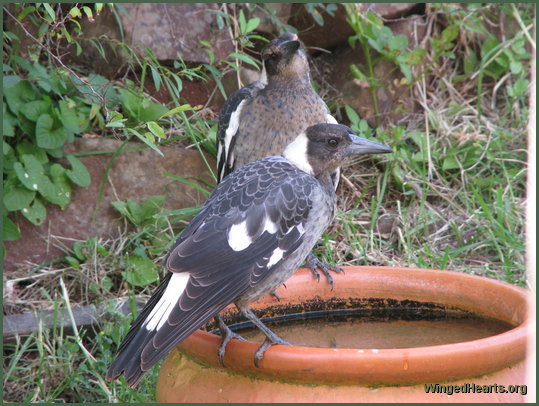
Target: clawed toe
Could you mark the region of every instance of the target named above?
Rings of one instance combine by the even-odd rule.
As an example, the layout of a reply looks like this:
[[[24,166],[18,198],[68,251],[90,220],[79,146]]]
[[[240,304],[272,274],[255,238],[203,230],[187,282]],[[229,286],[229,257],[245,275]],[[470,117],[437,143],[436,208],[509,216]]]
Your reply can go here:
[[[307,257],[305,262],[305,266],[309,268],[319,283],[320,279],[320,274],[317,269],[320,269],[327,279],[330,286],[333,291],[334,285],[334,280],[330,272],[331,271],[338,273],[344,273],[344,270],[340,267],[328,264],[320,260],[311,253]]]
[[[220,317],[216,317],[219,327],[220,333],[222,337],[221,343],[218,348],[217,353],[220,365],[225,368],[224,360],[224,356],[226,352],[226,347],[231,339],[237,339],[243,341],[247,340],[240,335],[232,331],[224,322]]]
[[[274,337],[276,338],[272,339],[266,338],[262,345],[259,347],[255,353],[254,358],[254,363],[257,368],[261,368],[260,364],[259,364],[263,357],[265,353],[271,346],[276,345],[291,345],[290,343],[276,336]]]

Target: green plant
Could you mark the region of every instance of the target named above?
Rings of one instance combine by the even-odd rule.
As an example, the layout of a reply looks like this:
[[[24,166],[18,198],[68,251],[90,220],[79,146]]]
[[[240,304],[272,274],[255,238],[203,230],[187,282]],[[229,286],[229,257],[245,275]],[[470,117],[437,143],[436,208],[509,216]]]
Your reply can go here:
[[[106,307],[107,318],[100,319],[95,328],[84,331],[80,330],[71,318],[70,329],[64,328],[62,324],[57,322],[60,318],[60,312],[64,311],[71,312],[71,303],[66,289],[61,295],[47,298],[53,310],[52,319],[56,321],[52,328],[46,330],[41,323],[37,331],[24,338],[19,337],[12,343],[4,343],[4,352],[3,397],[5,401],[28,403],[41,402],[75,402],[79,403],[98,402],[150,402],[155,400],[155,384],[157,377],[157,368],[149,372],[148,377],[142,382],[137,391],[133,391],[120,381],[106,382],[105,378],[107,369],[113,359],[118,346],[128,330],[134,315],[120,316],[114,309],[115,301],[107,302]]]
[[[92,100],[79,94],[76,84],[70,84],[69,75],[64,70],[58,69],[48,71],[37,62],[31,63],[14,55],[11,60],[27,73],[4,76],[4,139],[3,143],[4,165],[4,194],[3,203],[8,212],[21,212],[32,224],[40,225],[46,218],[46,202],[65,208],[71,198],[72,183],[84,187],[90,185],[90,176],[82,162],[73,155],[67,155],[61,150],[66,142],[73,142],[74,136],[103,122],[102,108]],[[104,78],[94,75],[88,81],[101,82]],[[8,235],[8,239],[16,239],[17,232]],[[7,71],[15,73],[11,67],[4,66]],[[66,157],[69,166],[59,160]]]
[[[73,7],[64,15],[61,8],[45,4],[18,9],[15,5],[12,10],[20,11],[16,18],[7,8],[7,13],[34,43],[28,49],[29,53],[26,59],[16,54],[20,48],[20,38],[13,32],[4,32],[4,38],[8,41],[4,51],[3,106],[3,145],[4,167],[3,229],[4,239],[8,241],[20,238],[18,226],[7,216],[8,212],[19,212],[35,225],[41,225],[46,218],[46,204],[51,203],[64,208],[70,203],[73,185],[84,187],[90,185],[90,176],[83,163],[73,154],[64,154],[63,147],[66,143],[73,142],[76,136],[92,129],[104,129],[105,125],[119,136],[129,137],[134,136],[156,151],[161,154],[156,144],[167,138],[162,125],[178,125],[178,120],[172,116],[194,109],[187,104],[179,105],[179,93],[181,89],[181,76],[160,65],[150,50],[141,58],[123,43],[123,51],[130,50],[130,62],[137,61],[142,67],[141,88],[128,79],[125,86],[119,86],[94,73],[84,77],[63,63],[59,57],[43,44],[65,40],[70,44],[76,44],[76,52],[81,53],[80,37],[82,33],[78,19],[82,18],[81,10],[91,20],[94,15],[89,7]],[[150,100],[142,94],[145,71],[150,71],[157,90],[163,82],[176,99],[177,106],[171,109]],[[27,24],[39,26],[36,38],[20,22],[27,19]],[[197,77],[196,69],[184,69],[181,74],[188,77]],[[104,5],[96,3],[95,10],[98,14]],[[104,52],[93,38],[88,41]],[[112,110],[115,105],[120,105],[122,109]],[[46,57],[49,65],[41,63]],[[58,66],[50,66],[52,60]]]

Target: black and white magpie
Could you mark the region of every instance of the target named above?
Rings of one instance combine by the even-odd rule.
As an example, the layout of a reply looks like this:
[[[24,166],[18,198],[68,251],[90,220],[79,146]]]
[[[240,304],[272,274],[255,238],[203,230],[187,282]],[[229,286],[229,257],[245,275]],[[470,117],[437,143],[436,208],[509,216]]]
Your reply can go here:
[[[355,136],[347,126],[323,123],[307,128],[286,148],[282,156],[271,156],[245,165],[224,178],[174,244],[164,261],[169,272],[132,325],[107,373],[107,379],[116,379],[122,374],[129,385],[135,386],[149,369],[175,346],[232,303],[266,335],[266,339],[255,355],[256,366],[267,349],[274,344],[288,344],[265,326],[248,307],[250,303],[271,292],[286,281],[303,261],[334,217],[335,207],[335,189],[330,174],[350,155],[392,152],[389,147]],[[224,324],[220,326],[223,338],[218,354],[221,362],[229,339],[240,337],[228,329]]]
[[[268,156],[282,154],[284,150],[295,138],[309,126],[320,123],[337,123],[324,102],[313,89],[310,79],[310,71],[306,53],[296,34],[286,33],[266,44],[261,53],[263,65],[261,79],[236,91],[226,101],[220,113],[217,135],[218,150],[217,159],[218,180],[222,179],[230,172],[248,163]],[[341,268],[322,262],[312,254],[308,254],[305,264],[311,269],[316,278],[320,278],[318,268],[325,274],[329,282],[333,287],[333,280],[329,271],[342,272]],[[340,169],[336,167],[331,175],[337,188],[340,173]]]

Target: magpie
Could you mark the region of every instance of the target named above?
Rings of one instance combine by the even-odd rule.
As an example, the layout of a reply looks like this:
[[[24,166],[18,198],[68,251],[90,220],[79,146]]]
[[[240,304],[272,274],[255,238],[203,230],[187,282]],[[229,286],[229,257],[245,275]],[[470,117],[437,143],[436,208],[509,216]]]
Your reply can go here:
[[[217,134],[217,176],[219,181],[232,171],[248,163],[271,155],[282,154],[287,145],[309,126],[320,123],[338,123],[331,114],[327,106],[314,90],[311,84],[309,66],[305,50],[295,34],[285,33],[267,44],[261,52],[263,66],[261,78],[257,81],[236,91],[226,101],[220,113]],[[318,267],[323,273],[333,287],[333,279],[329,271],[342,272],[341,268],[322,262],[312,254],[308,254],[305,265],[310,268],[314,276],[319,280]],[[337,188],[340,173],[340,169],[336,167],[332,174],[334,184]]]
[[[351,129],[343,125],[322,123],[309,127],[292,141],[281,156],[270,156],[245,165],[224,178],[214,190],[199,212],[181,234],[164,260],[168,273],[134,322],[120,346],[116,358],[108,370],[107,379],[111,380],[123,375],[129,386],[135,386],[149,369],[175,346],[209,321],[228,305],[233,302],[240,312],[265,334],[266,339],[256,352],[254,362],[257,367],[267,348],[275,344],[290,345],[263,324],[249,308],[250,303],[271,292],[286,281],[303,261],[334,217],[336,196],[331,174],[346,158],[353,155],[392,152],[390,147],[355,136]],[[221,323],[222,341],[217,353],[221,362],[230,338],[241,338]]]

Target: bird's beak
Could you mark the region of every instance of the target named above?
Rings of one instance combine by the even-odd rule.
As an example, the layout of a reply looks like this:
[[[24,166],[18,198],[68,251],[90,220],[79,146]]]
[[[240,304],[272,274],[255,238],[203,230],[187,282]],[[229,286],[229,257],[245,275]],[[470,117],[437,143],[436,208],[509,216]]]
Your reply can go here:
[[[349,134],[352,141],[352,144],[347,147],[345,151],[345,156],[366,154],[389,153],[394,151],[389,147],[374,141],[371,141],[364,138]]]

